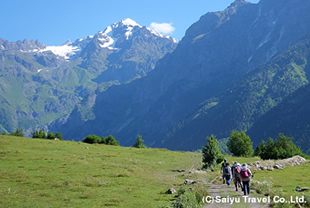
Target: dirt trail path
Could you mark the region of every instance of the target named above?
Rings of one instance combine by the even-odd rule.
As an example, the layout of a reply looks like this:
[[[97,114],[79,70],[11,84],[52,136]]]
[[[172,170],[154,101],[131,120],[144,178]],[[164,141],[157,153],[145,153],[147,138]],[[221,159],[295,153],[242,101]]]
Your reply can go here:
[[[254,200],[261,198],[266,198],[265,196],[257,194],[254,190],[251,190],[250,194],[247,199],[246,201],[243,196],[243,192],[239,189],[239,191],[235,191],[235,188],[233,182],[229,187],[225,184],[220,184],[214,183],[214,179],[211,183],[209,183],[210,186],[208,190],[210,198],[209,196],[209,201],[211,197],[221,197],[221,201],[218,203],[205,203],[205,204],[204,208],[231,208],[229,207],[235,208],[233,207],[239,208],[237,207],[244,208],[248,207],[251,208],[266,208],[271,206],[269,204],[257,203],[259,202],[254,203]],[[234,203],[229,203],[233,200],[235,200]]]

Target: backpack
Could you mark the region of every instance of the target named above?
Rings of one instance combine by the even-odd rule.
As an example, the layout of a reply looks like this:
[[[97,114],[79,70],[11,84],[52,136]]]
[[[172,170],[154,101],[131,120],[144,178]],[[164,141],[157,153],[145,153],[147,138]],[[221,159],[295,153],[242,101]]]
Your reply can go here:
[[[240,173],[241,177],[244,178],[248,178],[249,176],[249,174],[247,169],[242,169]]]
[[[240,166],[236,166],[234,171],[236,171],[236,173],[240,173],[241,171],[241,167]]]
[[[229,166],[225,166],[223,172],[225,176],[229,176],[230,174],[230,167]]]

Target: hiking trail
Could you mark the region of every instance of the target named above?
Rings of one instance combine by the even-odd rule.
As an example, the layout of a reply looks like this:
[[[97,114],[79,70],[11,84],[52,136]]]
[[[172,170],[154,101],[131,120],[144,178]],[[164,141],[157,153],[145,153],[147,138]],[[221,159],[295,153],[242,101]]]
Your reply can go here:
[[[256,203],[249,203],[249,201],[253,201],[257,198],[261,198],[265,197],[265,196],[257,194],[255,190],[251,190],[246,201],[244,200],[243,193],[239,187],[238,189],[240,190],[236,191],[235,192],[235,188],[234,183],[231,183],[231,185],[224,184],[220,184],[216,181],[221,177],[217,177],[214,179],[209,183],[205,182],[207,181],[203,179],[202,180],[204,183],[209,185],[208,191],[209,195],[209,196],[214,197],[220,196],[222,200],[226,200],[224,198],[231,200],[235,199],[236,200],[240,199],[240,203],[239,201],[230,204],[228,200],[225,201],[228,203],[207,203],[202,207],[205,208],[230,208],[238,207],[247,208],[245,207],[252,208],[266,208],[271,207],[270,204]],[[251,198],[256,198],[254,199]]]

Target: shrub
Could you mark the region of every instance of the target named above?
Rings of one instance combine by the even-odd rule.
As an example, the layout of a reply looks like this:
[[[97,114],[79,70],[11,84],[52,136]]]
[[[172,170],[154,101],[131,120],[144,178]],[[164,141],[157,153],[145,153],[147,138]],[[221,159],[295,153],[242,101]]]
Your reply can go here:
[[[83,142],[91,144],[98,143],[102,142],[101,141],[100,137],[99,137],[95,135],[88,135],[87,137],[83,139]]]
[[[119,146],[120,145],[118,141],[112,136],[111,135],[107,137],[102,137],[100,142],[98,143],[109,145]]]
[[[304,194],[305,200],[306,201],[304,205],[306,207],[310,207],[310,193],[306,193]]]
[[[87,137],[83,139],[83,142],[91,144],[101,144],[112,145],[119,146],[120,145],[118,141],[112,136],[111,135],[107,137],[103,137],[101,138],[98,136],[94,135],[91,135],[87,136]]]
[[[198,185],[194,187],[193,186],[192,190],[187,189],[183,188],[183,187],[179,189],[178,193],[178,197],[174,203],[173,202],[173,207],[178,208],[186,208],[190,207],[193,208],[197,208],[202,207],[202,199],[206,194],[206,188]]]

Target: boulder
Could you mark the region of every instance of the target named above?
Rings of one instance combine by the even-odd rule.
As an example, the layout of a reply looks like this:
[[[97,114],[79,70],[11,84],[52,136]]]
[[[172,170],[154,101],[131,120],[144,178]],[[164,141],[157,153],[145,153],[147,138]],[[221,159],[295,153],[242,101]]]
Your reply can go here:
[[[297,186],[295,190],[296,191],[300,192],[310,190],[310,188],[306,187],[301,187]]]
[[[273,171],[275,169],[271,166],[268,166],[267,169],[269,171]]]
[[[247,165],[251,167],[252,167],[256,166],[252,163],[248,163]]]
[[[174,188],[170,188],[167,192],[166,190],[166,194],[171,194],[176,193],[176,190]]]
[[[184,184],[184,185],[197,183],[197,181],[188,179],[185,179]]]
[[[282,165],[278,164],[276,164],[275,163],[274,168],[282,170],[284,169]]]

